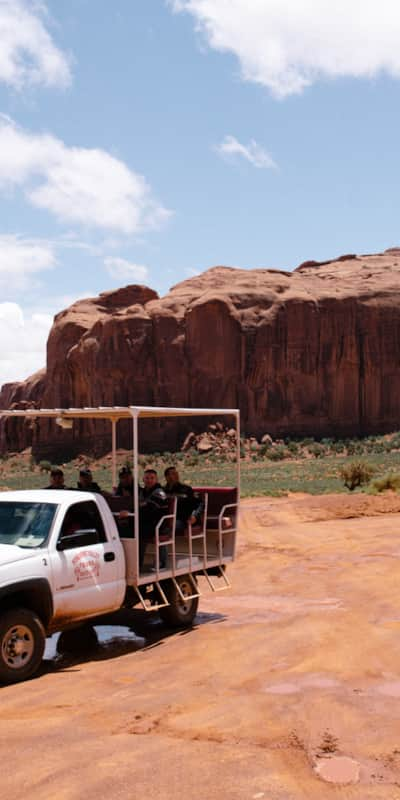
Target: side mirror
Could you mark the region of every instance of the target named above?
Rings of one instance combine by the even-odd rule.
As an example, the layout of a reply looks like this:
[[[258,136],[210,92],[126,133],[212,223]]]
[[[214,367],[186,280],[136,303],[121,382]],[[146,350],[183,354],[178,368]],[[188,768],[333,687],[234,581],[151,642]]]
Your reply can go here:
[[[99,543],[100,539],[98,530],[93,528],[94,529],[83,529],[77,530],[70,534],[63,534],[57,543],[56,548],[58,551],[62,551],[79,547],[83,547]]]

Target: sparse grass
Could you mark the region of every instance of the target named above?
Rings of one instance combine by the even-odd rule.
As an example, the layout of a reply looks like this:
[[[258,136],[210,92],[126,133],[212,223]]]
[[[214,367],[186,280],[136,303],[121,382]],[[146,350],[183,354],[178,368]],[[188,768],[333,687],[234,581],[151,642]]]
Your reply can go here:
[[[372,481],[370,487],[371,493],[379,493],[390,490],[394,491],[398,491],[400,488],[400,474],[393,472],[388,472],[381,477],[376,479]]]

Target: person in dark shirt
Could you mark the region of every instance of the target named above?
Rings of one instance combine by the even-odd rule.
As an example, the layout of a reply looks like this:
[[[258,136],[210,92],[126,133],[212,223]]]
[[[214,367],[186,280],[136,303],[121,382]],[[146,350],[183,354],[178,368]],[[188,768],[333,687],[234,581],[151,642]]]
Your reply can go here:
[[[64,481],[64,474],[62,468],[55,467],[50,470],[50,485],[46,486],[45,489],[52,489],[61,490],[66,488]]]
[[[115,491],[115,496],[127,496],[133,497],[133,487],[134,489],[132,470],[127,466],[123,466],[119,471],[119,482],[117,487]]]
[[[80,491],[85,491],[98,493],[102,495],[102,491],[97,482],[94,482],[91,470],[88,468],[81,468],[79,472],[79,479],[77,483],[77,486]]]
[[[175,466],[170,466],[165,471],[166,484],[164,488],[166,495],[177,496],[177,507],[176,532],[181,532],[186,528],[188,523],[194,525],[200,523],[203,510],[203,503],[195,493],[190,485],[181,483],[179,479],[179,474]]]
[[[147,543],[154,538],[156,526],[163,516],[168,513],[168,499],[164,490],[158,481],[157,472],[153,469],[146,469],[144,473],[144,486],[139,488],[139,531],[140,535],[139,552],[139,557],[140,569],[142,569]],[[160,568],[166,567],[166,547],[162,546],[160,549]]]

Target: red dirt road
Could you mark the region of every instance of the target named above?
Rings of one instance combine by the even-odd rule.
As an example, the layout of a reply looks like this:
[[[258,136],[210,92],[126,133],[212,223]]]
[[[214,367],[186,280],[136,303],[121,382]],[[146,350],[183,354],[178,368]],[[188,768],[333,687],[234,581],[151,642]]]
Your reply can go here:
[[[90,656],[46,661],[40,676],[22,685],[0,688],[1,797],[13,798],[72,800],[132,800],[136,798],[222,800],[400,800],[400,512],[398,497],[369,498],[366,507],[356,498],[339,496],[322,498],[254,499],[244,501],[238,558],[230,571],[232,590],[201,597],[198,623],[190,632],[172,633],[139,612],[127,613],[117,621],[129,625],[148,641],[124,641],[95,648]]]

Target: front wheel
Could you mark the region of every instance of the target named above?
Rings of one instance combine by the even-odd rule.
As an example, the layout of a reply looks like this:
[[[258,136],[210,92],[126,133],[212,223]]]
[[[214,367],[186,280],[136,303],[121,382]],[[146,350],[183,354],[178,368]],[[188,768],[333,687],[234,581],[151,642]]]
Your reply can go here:
[[[25,680],[33,675],[41,663],[45,646],[45,632],[42,624],[37,615],[27,609],[17,608],[8,611],[1,615],[0,620],[0,681],[7,683],[14,683]]]
[[[199,598],[193,596],[196,592],[196,582],[193,583],[190,576],[180,576],[175,579],[185,599],[183,600],[172,579],[163,584],[163,588],[170,605],[159,609],[160,616],[164,622],[172,627],[187,627],[191,625],[197,613]]]

